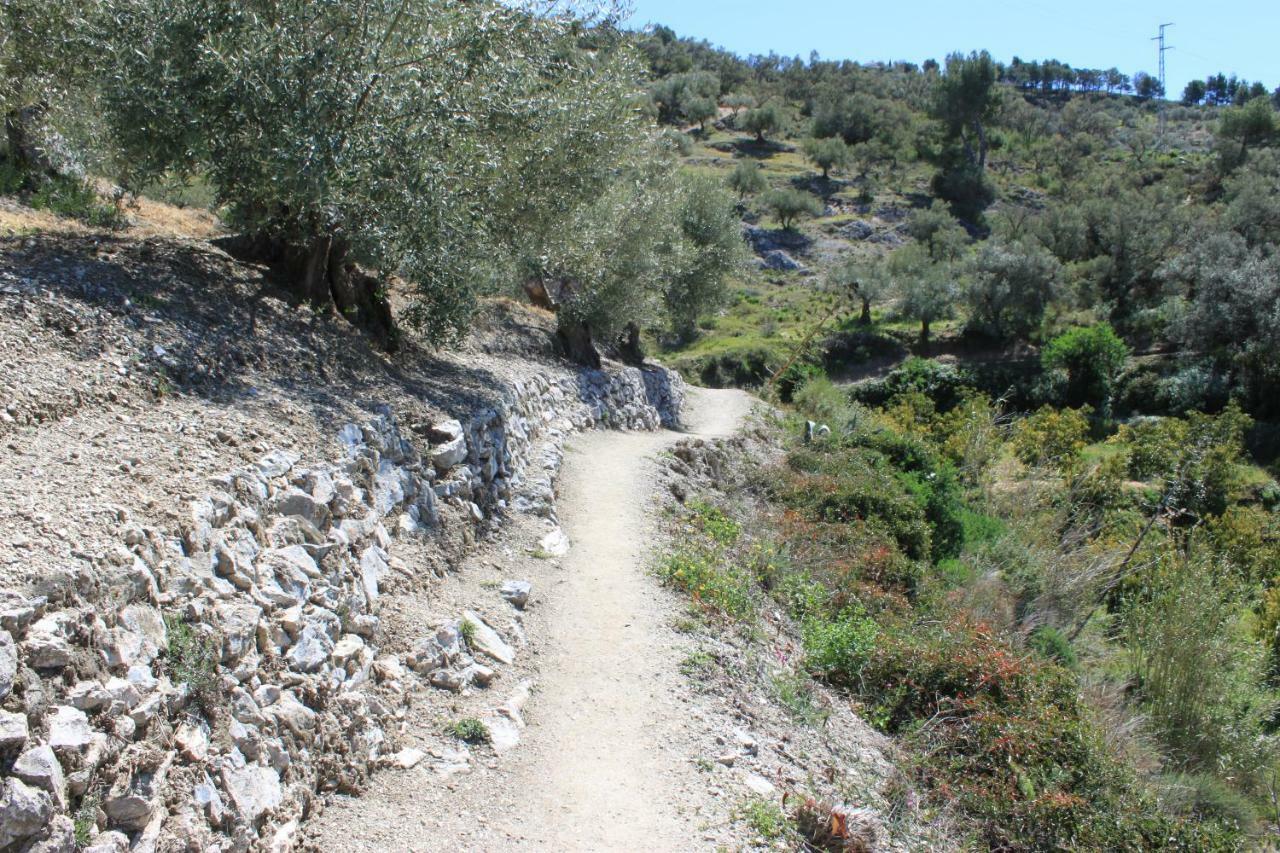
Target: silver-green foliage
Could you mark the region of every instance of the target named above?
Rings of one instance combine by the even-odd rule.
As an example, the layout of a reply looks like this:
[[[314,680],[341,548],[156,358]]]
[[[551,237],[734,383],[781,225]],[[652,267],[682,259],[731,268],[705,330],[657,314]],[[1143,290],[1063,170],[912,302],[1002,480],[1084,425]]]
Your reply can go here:
[[[350,258],[380,275],[399,274],[415,286],[417,301],[408,314],[432,340],[446,341],[463,334],[478,292],[543,263],[550,239],[602,198],[613,197],[633,151],[649,145],[649,132],[636,105],[638,72],[629,54],[616,43],[582,47],[579,21],[537,14],[494,0],[374,0],[370,2],[283,0],[247,4],[233,0],[121,0],[105,37],[112,58],[106,87],[113,125],[139,179],[171,171],[204,171],[240,227],[305,247],[335,240]]]

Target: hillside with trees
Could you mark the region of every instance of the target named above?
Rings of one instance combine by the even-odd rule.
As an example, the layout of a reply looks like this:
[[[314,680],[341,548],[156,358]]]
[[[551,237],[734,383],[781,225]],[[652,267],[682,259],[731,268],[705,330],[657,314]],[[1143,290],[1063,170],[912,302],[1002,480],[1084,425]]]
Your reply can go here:
[[[305,568],[350,544],[328,508],[369,499],[381,514],[402,502],[371,442],[413,470],[387,469],[460,515],[452,564],[516,506],[532,508],[519,558],[552,587],[563,555],[552,474],[537,473],[538,495],[511,497],[501,452],[535,425],[563,443],[570,422],[554,401],[583,402],[586,425],[675,425],[682,394],[658,359],[697,385],[748,389],[768,405],[733,439],[751,400],[726,390],[716,430],[661,448],[665,537],[653,572],[628,581],[634,600],[667,586],[687,599],[675,629],[644,613],[663,661],[673,663],[675,632],[705,644],[677,667],[705,703],[738,709],[707,742],[732,750],[684,762],[709,810],[720,776],[760,761],[766,746],[735,728],[749,707],[769,708],[788,788],[755,775],[723,826],[746,826],[755,849],[870,850],[891,836],[996,850],[1272,849],[1280,821],[1280,88],[1217,73],[1169,94],[1150,73],[962,51],[920,64],[734,54],[662,27],[628,30],[616,6],[463,1],[11,0],[0,5],[0,246],[6,283],[18,319],[5,331],[12,353],[37,323],[96,354],[79,334],[95,316],[131,345],[127,360],[103,344],[110,377],[150,370],[143,413],[104,418],[102,436],[173,404],[249,409],[259,389],[220,381],[225,373],[274,363],[277,387],[333,407],[392,392],[413,415],[404,440],[341,427],[368,488],[342,494],[314,471],[274,484],[311,514],[280,533]],[[519,706],[481,706],[495,671],[467,657],[466,679],[449,668],[474,644],[515,654],[481,617],[429,622],[433,639],[376,668],[361,650],[375,632],[350,605],[377,595],[331,588],[315,601],[259,589],[230,545],[208,557],[210,598],[252,594],[259,617],[237,642],[297,650],[305,605],[332,684],[289,674],[336,740],[351,660],[396,686],[427,657],[418,675],[501,728],[524,729]],[[217,710],[217,678],[260,725],[285,712],[307,721],[223,644],[205,606],[147,587],[172,641],[151,655],[183,693],[171,703],[231,749],[221,780],[250,768],[278,781],[290,758]],[[76,755],[71,795],[51,747],[27,763],[3,742],[4,809],[28,793],[25,835],[0,833],[0,851],[42,831],[54,809],[78,846],[123,826],[141,844],[132,788],[95,781]],[[110,723],[117,748],[152,719],[81,686],[68,651],[19,671],[12,630],[28,655],[48,597],[0,612],[0,719],[23,745],[59,690]],[[0,427],[28,439],[97,398],[42,380],[48,411],[26,401],[41,365],[20,362]],[[423,394],[486,400],[528,393],[511,422],[420,418]],[[267,841],[246,829],[276,804],[237,824],[211,805],[209,781],[198,825],[243,849]],[[295,807],[301,815],[324,785],[348,794],[371,772],[367,757],[356,774],[322,764]],[[448,760],[497,746],[477,717],[450,722]],[[492,577],[469,590],[523,610],[530,590]],[[99,656],[92,605],[58,628]],[[200,233],[146,232],[157,212],[200,215]],[[102,562],[162,551],[111,506],[130,548]],[[628,456],[610,458],[635,488],[652,489],[655,475]],[[431,360],[465,351],[467,395]],[[611,696],[651,689],[637,654]],[[615,621],[579,602],[599,632],[631,625],[621,604]],[[839,761],[870,743],[881,775]],[[259,304],[285,356],[260,351]],[[647,516],[627,502],[627,543],[637,546]],[[696,729],[650,691],[641,707]],[[32,542],[16,534],[0,542],[18,565]],[[186,554],[202,536],[189,530],[161,544]],[[359,533],[380,549],[391,541],[380,520]],[[251,508],[235,519],[248,538],[265,526]],[[106,651],[113,690],[132,669]],[[596,531],[594,547],[614,558],[618,539]],[[239,441],[220,429],[208,443],[222,453]],[[429,526],[405,510],[396,533]],[[59,449],[56,465],[79,465],[80,450]],[[144,462],[111,460],[120,480]],[[11,514],[47,527],[57,513]],[[49,307],[70,292],[70,320]],[[537,463],[559,469],[558,443]],[[97,293],[86,269],[113,277]],[[420,439],[430,462],[402,452]]]
[[[735,280],[732,303],[685,339],[654,335],[673,363],[700,382],[761,387],[796,406],[793,434],[831,429],[793,447],[777,484],[746,506],[730,494],[709,497],[754,534],[748,547],[784,555],[755,588],[805,625],[806,665],[819,681],[845,687],[873,720],[920,750],[918,773],[945,803],[971,818],[982,843],[997,849],[1231,848],[1259,844],[1275,827],[1280,640],[1274,616],[1277,419],[1274,390],[1280,369],[1273,333],[1280,299],[1280,91],[1220,76],[1191,84],[1179,104],[1166,99],[1152,76],[961,52],[921,66],[733,55],[658,27],[638,38],[656,87],[720,84],[720,119],[709,127],[682,115],[657,115],[683,138],[687,169],[721,177],[734,192],[757,261]],[[741,552],[717,547],[697,558],[730,573]]]

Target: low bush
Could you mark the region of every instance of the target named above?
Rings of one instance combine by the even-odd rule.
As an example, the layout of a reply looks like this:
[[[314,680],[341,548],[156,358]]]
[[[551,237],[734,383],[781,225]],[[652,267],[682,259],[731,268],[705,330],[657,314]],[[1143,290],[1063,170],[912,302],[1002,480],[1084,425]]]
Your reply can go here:
[[[1012,443],[1015,454],[1024,464],[1049,467],[1061,470],[1073,467],[1078,462],[1080,451],[1087,445],[1090,428],[1088,418],[1092,410],[1087,406],[1080,409],[1057,409],[1047,406],[1019,421],[1014,425]]]
[[[754,615],[756,604],[755,583],[751,575],[717,552],[701,548],[687,548],[667,556],[660,564],[658,572],[664,582],[690,595],[698,605],[737,619],[746,619]]]

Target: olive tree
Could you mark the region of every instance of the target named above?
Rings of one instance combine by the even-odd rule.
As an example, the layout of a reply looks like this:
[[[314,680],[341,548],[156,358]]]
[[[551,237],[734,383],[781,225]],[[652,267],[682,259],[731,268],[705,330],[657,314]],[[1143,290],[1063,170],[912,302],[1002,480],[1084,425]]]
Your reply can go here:
[[[1025,338],[1040,327],[1045,311],[1054,295],[1060,269],[1060,262],[1040,246],[1030,243],[1006,244],[996,239],[983,242],[968,263],[968,279],[964,294],[969,308],[969,323],[978,330],[996,339]]]
[[[929,345],[932,323],[952,316],[958,289],[955,278],[955,271],[953,262],[933,260],[922,244],[916,243],[899,248],[890,256],[889,267],[895,289],[900,296],[899,309],[902,315],[920,322],[920,345],[925,348]]]
[[[576,24],[567,18],[539,16],[497,0],[378,0],[358,4],[273,0],[248,5],[232,0],[117,0],[105,92],[113,127],[134,168],[134,181],[168,171],[200,171],[208,178],[236,225],[295,276],[302,294],[314,303],[353,316],[388,344],[395,340],[385,285],[392,274],[407,280],[415,297],[407,316],[433,341],[446,342],[464,334],[479,291],[525,266],[525,256],[618,180],[618,162],[647,137],[636,104],[638,65],[625,51],[608,46],[580,49]]]
[[[697,319],[723,305],[727,294],[726,277],[745,264],[747,253],[733,199],[717,180],[707,176],[688,176],[681,179],[678,186],[678,217],[680,229],[680,242],[664,285],[664,297],[668,316],[675,334],[685,341],[695,336]]]
[[[0,3],[0,116],[4,123],[7,157],[19,170],[34,172],[61,172],[71,160],[68,152],[57,150],[61,141],[46,125],[51,112],[60,105],[90,90],[101,41],[95,37],[102,8],[97,0],[5,0]]]
[[[859,257],[846,260],[833,268],[829,276],[829,283],[838,291],[842,291],[858,301],[860,305],[860,324],[869,326],[872,321],[871,308],[873,304],[882,300],[891,292],[893,283],[891,274],[886,261],[879,258],[866,258]]]
[[[745,160],[738,163],[730,174],[728,181],[729,187],[737,193],[740,201],[749,195],[753,195],[762,192],[767,186],[767,182],[759,164],[753,160]]]
[[[828,179],[831,169],[846,167],[850,160],[850,149],[843,140],[837,137],[822,139],[811,138],[804,141],[802,147],[806,156],[821,172],[823,179]]]
[[[747,111],[743,116],[741,122],[742,128],[756,135],[757,142],[763,144],[766,140],[767,135],[781,130],[785,121],[781,110],[775,103],[767,103],[760,107]]]
[[[816,216],[822,212],[822,206],[818,199],[804,191],[792,189],[775,189],[763,195],[763,202],[773,213],[783,230],[792,230],[803,215]]]

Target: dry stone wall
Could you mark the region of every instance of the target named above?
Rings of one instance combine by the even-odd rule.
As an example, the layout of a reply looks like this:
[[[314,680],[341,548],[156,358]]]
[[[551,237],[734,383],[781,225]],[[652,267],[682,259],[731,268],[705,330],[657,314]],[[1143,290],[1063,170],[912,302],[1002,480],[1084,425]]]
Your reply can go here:
[[[438,546],[447,561],[457,528],[494,530],[508,512],[532,512],[555,522],[554,485],[564,438],[575,431],[601,427],[636,430],[678,425],[684,390],[679,377],[659,367],[573,372],[548,369],[507,383],[497,404],[455,420],[402,426],[385,407],[364,423],[345,425],[337,435],[337,457],[320,463],[280,449],[219,479],[191,506],[181,530],[156,530],[131,523],[126,508],[118,512],[120,544],[113,567],[92,582],[50,598],[0,591],[0,851],[288,849],[318,790],[355,788],[377,766],[396,761],[388,744],[413,678],[449,690],[486,682],[494,673],[466,655],[459,642],[462,625],[442,628],[401,658],[380,649],[379,597],[391,581],[427,570],[406,565],[392,554],[397,537],[419,537]],[[488,656],[501,660],[501,638],[494,637]],[[468,633],[486,638],[484,622],[478,621]]]

